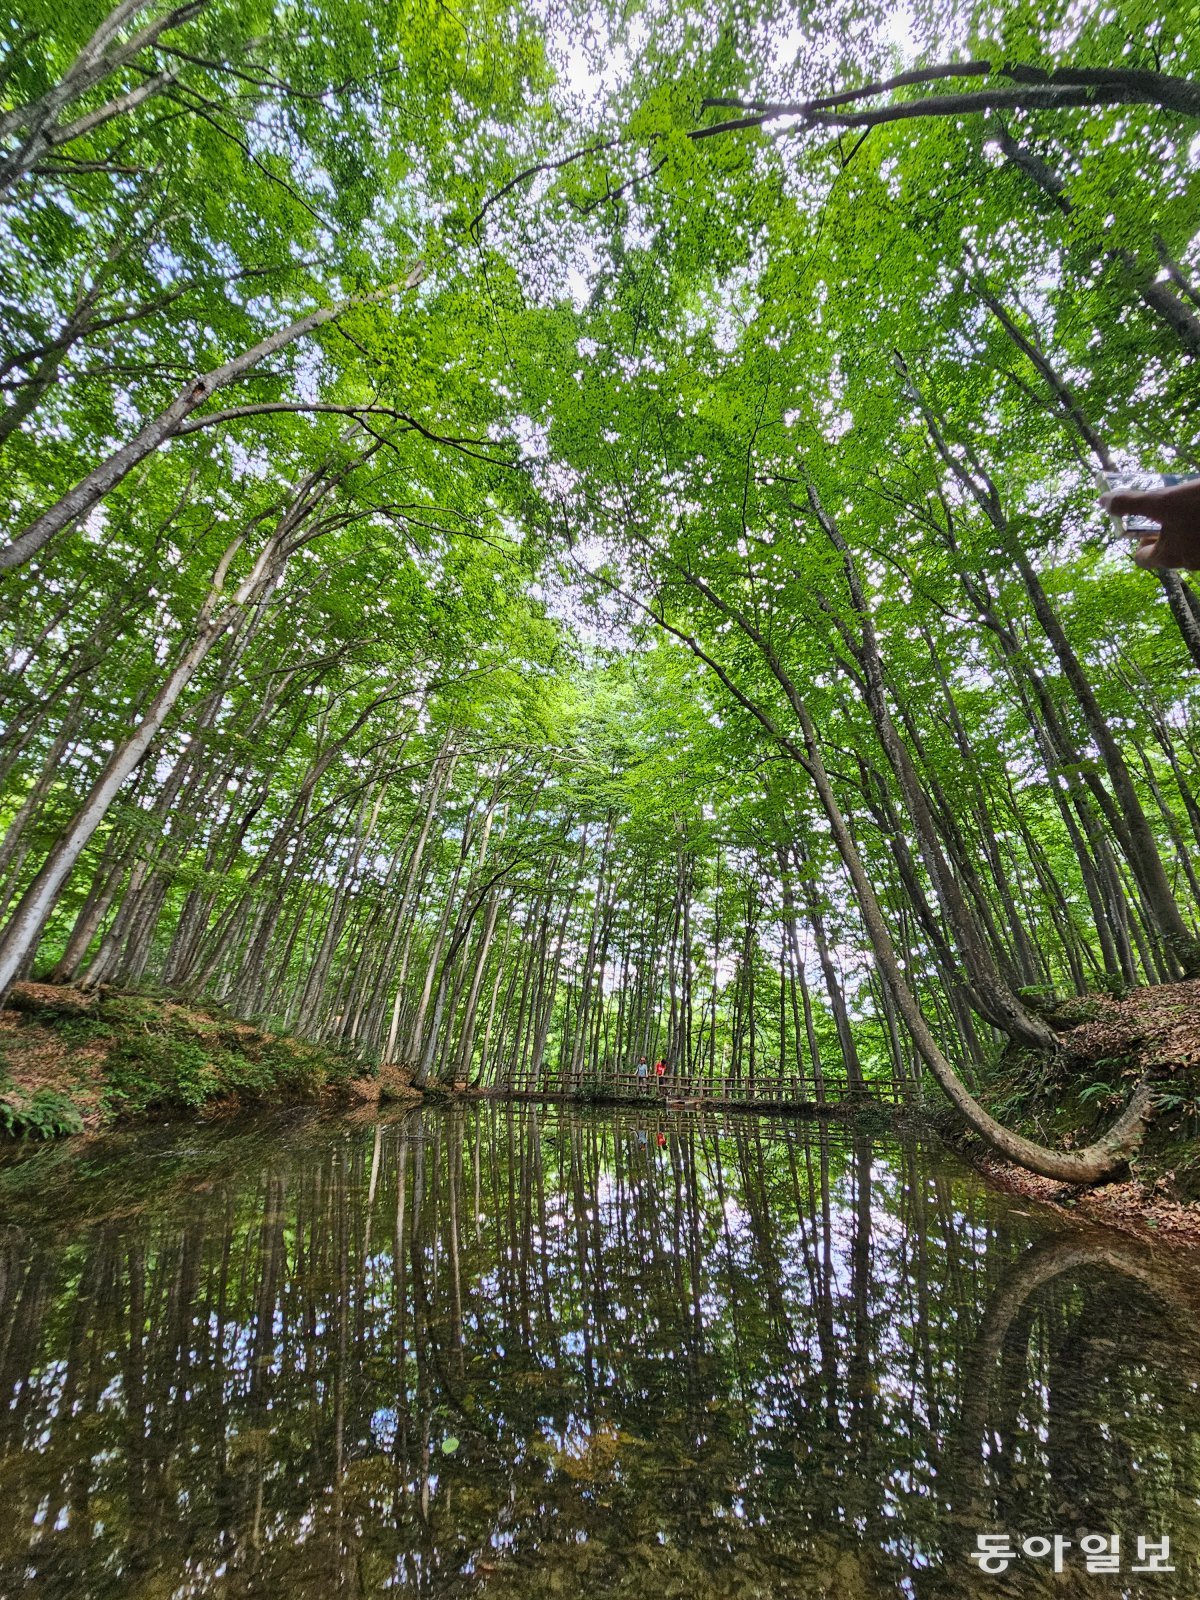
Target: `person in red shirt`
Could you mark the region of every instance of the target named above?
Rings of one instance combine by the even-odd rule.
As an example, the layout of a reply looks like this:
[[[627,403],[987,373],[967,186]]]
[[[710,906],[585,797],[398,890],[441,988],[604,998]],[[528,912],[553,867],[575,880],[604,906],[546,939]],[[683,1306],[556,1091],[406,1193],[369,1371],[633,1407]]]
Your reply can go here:
[[[666,1065],[661,1057],[656,1061],[654,1069],[657,1083],[660,1089],[665,1089],[664,1078],[666,1070]]]

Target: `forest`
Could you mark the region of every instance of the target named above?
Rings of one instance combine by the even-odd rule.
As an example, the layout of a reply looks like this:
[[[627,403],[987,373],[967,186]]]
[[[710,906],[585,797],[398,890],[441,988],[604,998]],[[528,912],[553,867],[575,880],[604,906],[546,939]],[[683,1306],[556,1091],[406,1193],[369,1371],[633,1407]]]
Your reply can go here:
[[[0,993],[23,981],[170,994],[445,1085],[593,1087],[647,1055],[673,1074],[793,1078],[804,1100],[949,1098],[967,1123],[1002,1152],[1054,1178],[1106,1177],[1130,1154],[1150,1111],[1148,1085],[1090,1084],[1109,1131],[1071,1152],[1026,1139],[985,1108],[995,1065],[1013,1051],[1056,1052],[1055,1006],[1200,977],[1200,597],[1185,571],[1138,568],[1098,505],[1097,472],[1200,473],[1195,381],[1200,347],[1200,13],[1187,4],[949,0],[589,4],[225,0],[63,5],[26,0],[0,37],[0,647]]]

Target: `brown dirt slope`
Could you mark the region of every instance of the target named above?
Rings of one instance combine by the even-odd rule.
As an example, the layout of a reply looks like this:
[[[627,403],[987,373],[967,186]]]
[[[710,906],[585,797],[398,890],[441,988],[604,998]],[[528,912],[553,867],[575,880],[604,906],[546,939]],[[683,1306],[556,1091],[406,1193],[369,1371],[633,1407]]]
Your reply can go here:
[[[1063,1034],[1064,1047],[1080,1057],[1095,1061],[1125,1057],[1135,1058],[1139,1067],[1166,1076],[1200,1068],[1200,978],[1136,990],[1121,999],[1096,994],[1077,1004],[1086,1010],[1085,1018]]]
[[[1157,1109],[1144,1145],[1124,1180],[1081,1191],[1025,1172],[988,1154],[976,1156],[976,1163],[994,1183],[1077,1216],[1158,1242],[1200,1247],[1200,983],[1200,979],[1138,989],[1119,999],[1102,994],[1062,1003],[1051,1019],[1060,1033],[1064,1055],[1050,1070],[1026,1059],[1003,1109],[1019,1121],[1025,1112],[1041,1138],[1059,1136],[1065,1145],[1085,1141],[1124,1104],[1134,1084],[1149,1074],[1156,1091]],[[1081,1110],[1094,1125],[1088,1130],[1077,1126]],[[1064,1131],[1063,1120],[1076,1126]]]

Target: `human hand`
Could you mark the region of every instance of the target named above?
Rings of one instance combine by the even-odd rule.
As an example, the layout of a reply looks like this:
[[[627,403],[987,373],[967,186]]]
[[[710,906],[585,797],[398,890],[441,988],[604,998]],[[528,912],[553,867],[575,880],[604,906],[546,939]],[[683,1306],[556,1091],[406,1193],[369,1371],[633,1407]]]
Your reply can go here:
[[[1132,560],[1145,569],[1174,568],[1200,568],[1200,478],[1165,488],[1146,490],[1117,490],[1101,496],[1101,505],[1114,516],[1134,515],[1150,519],[1161,524],[1159,530],[1131,530],[1127,536],[1139,540]]]

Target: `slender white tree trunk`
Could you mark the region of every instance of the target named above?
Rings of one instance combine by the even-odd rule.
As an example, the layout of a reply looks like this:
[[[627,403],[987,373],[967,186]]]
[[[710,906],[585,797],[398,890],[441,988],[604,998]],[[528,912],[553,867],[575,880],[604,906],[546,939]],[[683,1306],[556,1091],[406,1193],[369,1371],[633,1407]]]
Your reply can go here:
[[[215,643],[243,613],[244,605],[258,598],[277,581],[290,553],[304,541],[299,531],[328,491],[329,479],[323,468],[310,476],[295,493],[245,577],[228,596],[223,591],[229,568],[244,543],[244,532],[230,542],[217,565],[207,597],[200,610],[189,644],[130,736],[115,749],[69,827],[58,840],[15,909],[0,938],[0,1000],[33,955],[61,889],[104,818],[115,797],[147,751]]]
[[[0,997],[6,992],[33,953],[62,887],[105,816],[116,795],[144,755],[183,692],[230,619],[224,612],[220,619],[213,619],[200,629],[131,736],[115,750],[67,831],[59,840],[19,902],[0,939]]]
[[[426,809],[407,875],[404,893],[397,917],[397,925],[402,925],[414,912],[414,898],[420,882],[419,870],[439,799],[453,772],[458,756],[452,755],[444,762],[440,752],[432,780]],[[381,1058],[384,1063],[392,1063],[399,1033],[407,971],[413,940],[413,929],[410,921],[395,982],[396,989],[387,1039]]]

